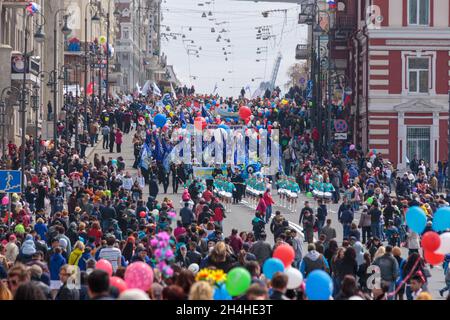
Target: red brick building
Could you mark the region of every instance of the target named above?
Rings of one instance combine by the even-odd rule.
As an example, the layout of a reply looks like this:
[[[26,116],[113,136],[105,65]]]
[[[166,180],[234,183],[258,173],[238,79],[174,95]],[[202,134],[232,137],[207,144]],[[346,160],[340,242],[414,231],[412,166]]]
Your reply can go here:
[[[400,168],[404,168],[408,159],[414,156],[427,160],[433,169],[439,160],[447,160],[448,105],[450,85],[450,0],[340,0],[336,14],[336,29],[341,33],[339,24],[345,25],[347,44],[335,38],[333,53],[337,68],[349,78],[353,86],[353,98],[352,115],[354,138],[365,150],[375,149]]]

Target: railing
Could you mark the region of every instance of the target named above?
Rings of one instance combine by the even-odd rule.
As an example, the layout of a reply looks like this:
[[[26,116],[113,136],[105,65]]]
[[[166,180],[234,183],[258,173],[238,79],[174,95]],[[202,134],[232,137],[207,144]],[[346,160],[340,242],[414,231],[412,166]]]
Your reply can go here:
[[[352,15],[340,15],[338,14],[336,18],[336,30],[340,29],[340,30],[344,29],[348,30],[352,29],[356,27],[356,17]]]

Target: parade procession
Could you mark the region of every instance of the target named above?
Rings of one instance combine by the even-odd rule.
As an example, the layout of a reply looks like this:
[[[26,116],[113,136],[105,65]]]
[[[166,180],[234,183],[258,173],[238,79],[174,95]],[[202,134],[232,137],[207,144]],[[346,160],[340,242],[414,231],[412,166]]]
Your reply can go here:
[[[448,166],[450,147],[450,0],[258,0],[80,0],[0,1],[0,114],[1,128],[0,191],[0,300],[117,300],[172,300],[179,304],[166,314],[214,318],[226,314],[280,316],[281,308],[274,300],[304,300],[303,306],[318,300],[353,300],[438,300],[442,302],[450,300],[450,177]],[[192,300],[220,301],[221,305],[191,304]],[[260,304],[244,305],[257,299]]]

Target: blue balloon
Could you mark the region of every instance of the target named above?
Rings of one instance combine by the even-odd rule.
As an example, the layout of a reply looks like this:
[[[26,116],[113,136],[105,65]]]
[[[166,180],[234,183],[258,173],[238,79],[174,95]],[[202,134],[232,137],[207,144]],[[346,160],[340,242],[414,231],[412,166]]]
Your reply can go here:
[[[230,118],[226,118],[225,121],[227,122],[231,122],[231,119]]]
[[[227,130],[230,130],[230,127],[224,124],[222,124],[217,127],[220,128]]]
[[[417,206],[412,206],[414,207],[409,208],[406,213],[406,222],[408,227],[415,232],[419,234],[421,234],[424,230],[426,226],[427,220],[427,218],[424,212],[421,208]]]
[[[276,272],[284,272],[285,267],[284,266],[283,262],[279,259],[275,258],[269,258],[264,262],[263,269],[263,273],[266,277],[267,279],[271,280],[273,276]]]
[[[212,102],[212,106],[213,104],[214,106],[217,104],[216,100],[213,100]]]
[[[450,228],[450,207],[442,207],[437,210],[433,217],[433,224],[432,226],[434,231],[438,232],[442,232]]]
[[[232,298],[226,289],[226,288],[225,284],[220,284],[220,285],[214,288],[214,294],[213,296],[214,300],[232,300]]]
[[[159,128],[161,128],[165,125],[167,121],[167,117],[163,114],[157,114],[154,119],[154,121],[155,125]]]
[[[270,121],[268,121],[267,124],[270,125],[273,123]]]
[[[207,103],[206,106],[207,109],[209,110],[211,106],[211,104]]]
[[[332,294],[333,290],[333,282],[329,274],[322,270],[313,270],[308,276],[306,280],[306,286],[305,291],[307,296],[309,300],[329,300]]]

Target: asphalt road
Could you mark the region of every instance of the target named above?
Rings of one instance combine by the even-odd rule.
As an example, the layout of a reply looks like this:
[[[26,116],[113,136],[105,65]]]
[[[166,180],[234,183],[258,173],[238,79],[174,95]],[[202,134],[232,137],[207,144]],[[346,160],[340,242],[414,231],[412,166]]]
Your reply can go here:
[[[227,217],[224,221],[223,226],[223,231],[225,236],[230,235],[233,228],[243,231],[252,231],[251,221],[254,215],[254,210],[244,200],[242,204],[232,205],[231,212],[227,213]],[[122,156],[126,163],[126,171],[130,172],[133,177],[138,170],[132,168],[134,158],[132,140],[135,130],[129,134],[124,134],[122,148],[122,152],[118,154],[115,147],[113,154],[107,150],[103,150],[101,142],[95,147],[87,153],[90,160],[93,160],[95,153],[105,157],[107,162],[110,157],[115,158]],[[290,226],[298,230],[302,230],[298,223],[301,209],[305,200],[309,200],[311,206],[316,213],[317,203],[312,203],[310,199],[306,198],[304,194],[300,194],[297,205],[297,209],[295,213],[289,213],[287,209],[279,206],[281,202],[275,190],[273,194],[275,205],[272,212],[279,210],[290,223]],[[428,289],[435,300],[442,299],[438,291],[445,286],[443,270],[442,266],[437,266],[431,269],[431,277],[428,284]],[[338,243],[341,244],[343,235],[343,230],[342,226],[337,220],[338,204],[328,204],[328,218],[332,219],[332,225],[336,230]],[[182,188],[179,188],[178,194],[173,194],[171,184],[167,194],[160,193],[164,190],[161,185],[159,198],[167,197],[172,200],[176,208],[180,208],[180,204]],[[267,224],[266,229],[268,243],[273,243],[273,237]],[[408,250],[402,247],[402,256],[406,259]],[[148,187],[144,191],[144,200],[148,195]],[[359,212],[355,214],[355,220],[359,221]],[[305,242],[305,253],[307,244]],[[318,237],[316,232],[315,237]]]

